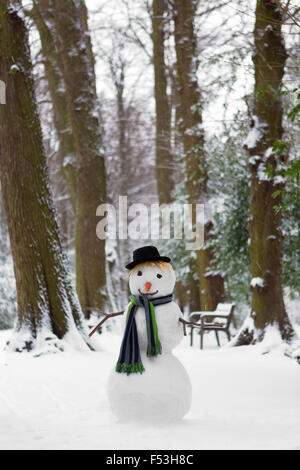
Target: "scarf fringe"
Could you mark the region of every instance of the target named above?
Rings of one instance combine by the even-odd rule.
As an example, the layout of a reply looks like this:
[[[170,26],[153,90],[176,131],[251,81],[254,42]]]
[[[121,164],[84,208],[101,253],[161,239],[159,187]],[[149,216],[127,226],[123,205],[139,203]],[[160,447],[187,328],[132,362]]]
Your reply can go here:
[[[148,346],[147,351],[147,356],[150,357],[154,357],[160,354],[162,354],[162,347],[160,341],[158,340],[157,344],[156,344],[153,346],[152,347]]]
[[[145,369],[142,363],[140,362],[136,363],[129,364],[121,363],[117,363],[115,370],[116,372],[121,373],[125,373],[128,375],[132,373],[140,373],[142,374],[145,370]]]

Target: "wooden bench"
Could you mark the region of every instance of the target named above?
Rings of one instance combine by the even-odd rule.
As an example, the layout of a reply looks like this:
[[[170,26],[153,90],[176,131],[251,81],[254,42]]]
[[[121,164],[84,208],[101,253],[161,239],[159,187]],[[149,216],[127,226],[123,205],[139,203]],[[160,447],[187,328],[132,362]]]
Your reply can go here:
[[[190,345],[193,346],[193,332],[194,328],[199,328],[200,332],[200,348],[203,349],[203,339],[205,331],[214,331],[215,333],[218,346],[220,347],[219,332],[224,332],[227,336],[229,342],[231,340],[230,327],[232,321],[234,324],[234,311],[235,305],[227,303],[219,303],[215,311],[214,312],[204,311],[199,311],[190,313],[189,318],[190,321],[198,323],[199,327],[194,326],[190,325]]]

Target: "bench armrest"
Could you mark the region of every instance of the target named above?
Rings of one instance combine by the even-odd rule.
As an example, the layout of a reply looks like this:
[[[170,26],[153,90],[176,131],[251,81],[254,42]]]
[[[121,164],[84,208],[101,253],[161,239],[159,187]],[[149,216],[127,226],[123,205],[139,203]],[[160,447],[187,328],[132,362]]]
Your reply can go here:
[[[213,325],[217,326],[217,325],[221,326],[225,329],[229,329],[231,323],[232,317],[232,313],[227,314],[229,315],[216,314],[218,315],[202,315],[200,319],[203,328],[208,327],[213,327]],[[223,319],[223,323],[219,322],[218,323],[218,319]],[[209,322],[205,322],[205,321],[208,317],[211,321]]]
[[[227,314],[229,315],[216,314],[218,315],[214,314],[213,315],[211,314],[206,315],[208,314],[202,315],[201,314],[201,319],[209,318],[213,318],[213,319],[217,318],[221,318],[228,319],[232,313]]]

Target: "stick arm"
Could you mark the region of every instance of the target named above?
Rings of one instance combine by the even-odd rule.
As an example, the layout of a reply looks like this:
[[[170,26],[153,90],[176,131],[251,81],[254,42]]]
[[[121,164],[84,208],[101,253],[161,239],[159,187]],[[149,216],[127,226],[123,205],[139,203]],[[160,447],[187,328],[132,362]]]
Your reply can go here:
[[[179,320],[183,325],[184,336],[187,336],[186,327],[186,325],[190,325],[201,328],[201,324],[187,321],[183,318],[181,317],[180,316]]]
[[[123,315],[125,311],[122,311],[108,314],[102,311],[97,308],[89,308],[86,310],[95,310],[104,315],[105,318],[101,320],[101,321],[91,332],[88,336],[90,338],[92,337],[97,330],[101,327],[104,322],[110,318],[118,316]]]

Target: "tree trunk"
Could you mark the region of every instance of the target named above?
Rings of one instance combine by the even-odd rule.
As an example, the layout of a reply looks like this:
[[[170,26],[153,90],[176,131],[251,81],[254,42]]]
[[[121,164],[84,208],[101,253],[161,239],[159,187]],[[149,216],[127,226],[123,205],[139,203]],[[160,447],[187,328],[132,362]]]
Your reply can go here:
[[[36,345],[41,346],[42,339],[49,343],[53,349],[62,349],[64,344],[58,340],[65,337],[76,324],[81,334],[85,335],[81,309],[69,279],[69,274],[66,267],[66,260],[62,250],[56,216],[50,188],[40,124],[37,111],[32,74],[32,67],[28,42],[28,36],[23,20],[18,16],[17,9],[11,8],[10,1],[1,1],[0,12],[0,75],[7,85],[7,105],[0,105],[1,134],[0,141],[0,174],[2,191],[7,219],[14,266],[18,299],[18,320],[16,328],[17,332],[10,344],[11,349],[20,351],[33,349]]]
[[[153,55],[154,70],[155,90],[156,118],[156,175],[158,195],[160,204],[168,204],[172,202],[171,193],[174,185],[170,135],[171,131],[171,115],[169,102],[167,92],[167,81],[165,59],[165,50],[164,45],[165,37],[164,24],[165,20],[164,15],[167,9],[166,0],[153,0],[152,25]]]
[[[65,84],[68,108],[74,140],[76,163],[76,227],[75,234],[76,256],[76,272],[77,290],[82,307],[88,316],[86,307],[104,307],[106,283],[105,264],[105,241],[96,238],[96,210],[98,205],[106,202],[106,179],[101,121],[100,121],[95,81],[94,63],[89,32],[87,26],[87,11],[83,0],[53,0],[53,13],[60,65]]]
[[[129,176],[128,165],[128,148],[126,136],[126,130],[127,120],[124,99],[125,77],[125,64],[121,59],[114,67],[111,62],[111,71],[116,93],[117,101],[118,133],[118,156],[120,172],[119,179],[119,196],[128,196],[128,180]],[[128,238],[118,240],[117,249],[119,260],[120,283],[121,289],[120,296],[124,302],[128,298],[129,290],[125,265],[127,264],[127,260],[129,256],[129,242]]]
[[[283,238],[281,226],[281,213],[275,210],[273,206],[281,204],[284,181],[280,174],[282,164],[287,157],[280,155],[272,150],[276,140],[281,138],[283,133],[282,122],[282,106],[280,93],[285,63],[287,55],[281,30],[282,12],[277,2],[270,0],[258,0],[256,7],[256,19],[254,33],[254,48],[253,59],[255,70],[255,83],[252,127],[245,142],[245,146],[249,155],[249,167],[251,174],[249,221],[250,250],[252,278],[251,288],[252,296],[251,319],[242,330],[235,342],[236,346],[262,341],[267,325],[274,325],[278,326],[283,340],[290,341],[294,333],[285,309],[281,281],[281,249]],[[267,174],[265,170],[273,166],[273,176]],[[272,197],[275,192],[279,191],[276,198]]]
[[[55,40],[55,34],[51,4],[51,0],[39,0],[39,2],[34,2],[31,15],[39,32],[42,48],[42,54],[44,67],[52,102],[55,128],[59,142],[58,159],[67,184],[70,197],[74,213],[76,205],[76,168],[74,143],[67,103],[64,80],[59,66],[57,54],[57,46]]]
[[[194,20],[197,1],[189,0],[185,2],[181,0],[174,0],[175,43],[176,49],[179,92],[181,101],[180,112],[182,114],[181,127],[186,166],[188,202],[193,205],[193,218],[195,222],[195,204],[204,204],[206,216],[205,229],[205,243],[209,241],[212,224],[209,215],[209,205],[207,195],[207,175],[204,146],[204,135],[202,123],[201,96],[197,81],[197,75],[196,39],[194,31]],[[214,258],[211,249],[205,247],[197,251],[200,295],[200,310],[215,310],[217,303],[224,301],[224,287],[223,278],[217,273],[211,272],[210,266]]]

